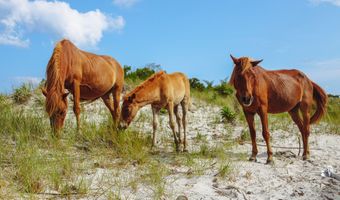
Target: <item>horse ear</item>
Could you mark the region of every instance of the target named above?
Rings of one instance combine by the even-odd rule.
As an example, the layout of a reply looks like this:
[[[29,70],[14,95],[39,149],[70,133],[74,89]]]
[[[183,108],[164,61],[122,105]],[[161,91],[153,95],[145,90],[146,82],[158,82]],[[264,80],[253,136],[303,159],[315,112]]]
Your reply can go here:
[[[69,92],[67,92],[62,95],[63,99],[66,99],[69,94]]]
[[[252,66],[254,67],[258,65],[259,63],[263,61],[262,58],[261,60],[253,61],[251,61]]]
[[[45,88],[43,88],[45,87],[41,88],[41,90],[44,96],[46,97],[47,96],[47,92]]]
[[[234,63],[234,64],[238,64],[239,63],[239,59],[238,59],[234,57],[230,54],[230,56],[232,59]]]

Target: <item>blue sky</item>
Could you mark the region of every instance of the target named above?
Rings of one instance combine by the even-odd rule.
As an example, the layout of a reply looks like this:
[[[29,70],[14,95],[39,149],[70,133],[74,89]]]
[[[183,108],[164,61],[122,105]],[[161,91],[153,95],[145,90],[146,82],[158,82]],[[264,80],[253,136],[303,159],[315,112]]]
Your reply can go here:
[[[185,73],[190,77],[197,77],[203,80],[212,80],[216,83],[223,79],[229,77],[233,66],[229,57],[231,53],[236,57],[247,56],[257,59],[264,59],[262,66],[268,69],[295,68],[304,72],[313,80],[322,86],[329,93],[340,94],[340,0],[180,0],[103,0],[99,1],[85,0],[41,1],[15,0],[0,0],[0,92],[10,93],[14,87],[24,81],[31,81],[36,82],[45,76],[46,65],[52,52],[55,42],[65,37],[70,39],[83,49],[99,54],[105,54],[113,56],[123,65],[130,65],[134,67],[140,67],[150,63],[158,63],[168,72],[180,71]]]

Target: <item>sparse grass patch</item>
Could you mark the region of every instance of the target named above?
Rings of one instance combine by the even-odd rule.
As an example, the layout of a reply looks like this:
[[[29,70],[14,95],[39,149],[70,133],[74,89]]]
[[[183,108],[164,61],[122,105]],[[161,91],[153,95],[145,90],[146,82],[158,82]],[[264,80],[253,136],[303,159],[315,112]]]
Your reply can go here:
[[[229,107],[225,106],[221,109],[220,114],[222,118],[225,122],[232,123],[234,122],[236,117],[236,113],[232,111],[231,110]]]
[[[237,138],[238,142],[238,143],[242,144],[246,141],[250,141],[250,134],[248,130],[249,129],[243,129],[240,136]]]
[[[14,93],[13,93],[12,97],[15,103],[20,104],[26,103],[31,97],[32,95],[32,90],[33,86],[30,84],[24,83],[26,84],[23,84],[19,87],[14,89]]]
[[[146,183],[147,183],[152,186],[152,190],[154,194],[154,199],[161,199],[165,192],[166,179],[165,178],[168,174],[169,173],[167,168],[161,163],[156,161],[154,161],[149,164],[147,173],[144,176]]]
[[[225,162],[227,163],[220,164],[219,169],[217,175],[220,177],[225,177],[229,175],[232,171],[232,168],[230,162]]]

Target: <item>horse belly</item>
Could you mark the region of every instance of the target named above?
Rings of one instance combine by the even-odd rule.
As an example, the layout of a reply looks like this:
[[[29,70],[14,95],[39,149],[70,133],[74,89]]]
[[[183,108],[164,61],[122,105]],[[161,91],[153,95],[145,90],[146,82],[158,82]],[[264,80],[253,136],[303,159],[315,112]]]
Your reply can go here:
[[[105,90],[101,89],[96,89],[96,88],[94,89],[90,88],[87,86],[81,86],[80,89],[80,98],[83,100],[92,100],[100,97],[107,93],[109,89]]]
[[[279,98],[269,99],[268,106],[268,112],[271,113],[279,113],[286,112],[291,110],[299,103],[299,99],[290,97],[285,97],[287,98]]]
[[[89,100],[98,98],[104,95],[111,90],[114,85],[114,81],[112,77],[113,76],[104,75],[104,74],[100,77],[98,77],[94,76],[91,81],[83,81],[85,82],[81,83],[80,90],[80,94],[82,99],[84,99]]]

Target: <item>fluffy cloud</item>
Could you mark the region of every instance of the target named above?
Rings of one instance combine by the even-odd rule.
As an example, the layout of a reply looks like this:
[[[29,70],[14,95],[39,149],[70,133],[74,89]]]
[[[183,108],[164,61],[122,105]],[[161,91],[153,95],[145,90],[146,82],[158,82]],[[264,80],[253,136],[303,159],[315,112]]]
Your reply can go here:
[[[120,7],[130,7],[137,3],[139,0],[113,0],[113,3],[116,5]]]
[[[50,2],[43,0],[30,1],[28,0],[0,0],[0,44],[14,45],[17,46],[24,47],[29,45],[29,39],[24,38],[24,34],[37,31],[37,32],[48,33],[64,38],[68,38],[78,45],[83,46],[94,46],[101,40],[104,31],[111,30],[119,31],[124,27],[125,23],[124,17],[120,16],[113,18],[103,13],[99,10],[96,10],[82,13],[70,7],[68,3],[57,1]]]
[[[336,6],[339,6],[340,8],[340,0],[308,0],[311,2],[315,4],[328,3],[332,4]]]

